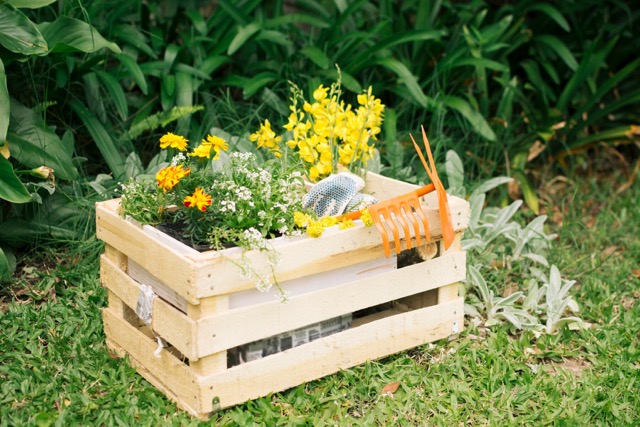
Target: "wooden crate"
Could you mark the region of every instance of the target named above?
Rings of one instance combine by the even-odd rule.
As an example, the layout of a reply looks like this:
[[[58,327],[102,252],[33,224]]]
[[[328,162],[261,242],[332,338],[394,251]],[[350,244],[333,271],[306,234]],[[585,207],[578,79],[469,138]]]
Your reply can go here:
[[[152,228],[118,216],[118,199],[97,203],[97,236],[105,242],[105,251],[101,258],[101,282],[108,290],[108,307],[102,309],[107,345],[121,356],[127,355],[140,374],[183,408],[202,419],[214,411],[289,388],[365,362],[459,333],[463,325],[463,300],[458,295],[458,282],[465,278],[465,255],[460,246],[460,238],[468,222],[469,208],[467,201],[449,196],[456,241],[447,251],[443,248],[435,192],[423,198],[433,240],[416,249],[385,258],[380,236],[374,227],[357,226],[343,231],[334,226],[319,238],[299,237],[274,239],[272,243],[281,256],[276,271],[279,283],[292,294],[289,304],[281,304],[272,293],[258,293],[253,281],[243,276],[231,261],[241,255],[237,248],[224,251],[224,256],[215,251],[199,252]],[[352,328],[258,360],[229,367],[227,353],[242,345],[349,313],[355,313]],[[415,186],[368,173],[366,191],[382,200],[411,191]],[[157,297],[152,300],[152,318],[147,326],[135,312],[142,285],[151,286]],[[264,253],[248,253],[252,265],[264,273],[270,272]],[[159,351],[158,337],[167,345]]]

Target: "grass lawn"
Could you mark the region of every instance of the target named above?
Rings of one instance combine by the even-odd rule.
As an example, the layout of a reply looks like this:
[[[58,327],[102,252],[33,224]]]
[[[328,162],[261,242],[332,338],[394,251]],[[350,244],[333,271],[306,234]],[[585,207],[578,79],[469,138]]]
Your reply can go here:
[[[640,238],[640,187],[638,183],[619,195],[614,191],[621,184],[615,176],[607,180],[577,177],[572,181],[553,181],[545,188],[554,204],[548,204],[552,230],[560,234],[549,258],[567,278],[579,281],[572,291],[581,308],[581,316],[591,327],[586,329],[536,337],[532,332],[515,333],[506,326],[483,329],[467,323],[461,335],[370,363],[273,395],[219,412],[209,424],[191,419],[136,373],[126,360],[114,359],[105,346],[100,311],[106,300],[106,291],[99,286],[98,267],[99,241],[26,254],[20,263],[20,271],[13,283],[0,289],[0,426],[139,425],[444,425],[640,425]],[[396,392],[384,395],[383,387],[399,382]]]

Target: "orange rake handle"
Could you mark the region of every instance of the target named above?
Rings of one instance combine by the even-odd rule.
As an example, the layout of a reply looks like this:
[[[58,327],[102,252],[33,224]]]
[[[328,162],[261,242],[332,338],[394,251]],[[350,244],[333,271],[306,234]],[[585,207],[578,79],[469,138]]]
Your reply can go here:
[[[408,193],[402,196],[414,194],[418,197],[421,197],[437,189],[433,183],[432,183],[418,189],[413,192]],[[362,213],[362,209],[357,211],[353,211],[338,217],[339,221],[360,219]],[[370,206],[376,206],[375,205]]]

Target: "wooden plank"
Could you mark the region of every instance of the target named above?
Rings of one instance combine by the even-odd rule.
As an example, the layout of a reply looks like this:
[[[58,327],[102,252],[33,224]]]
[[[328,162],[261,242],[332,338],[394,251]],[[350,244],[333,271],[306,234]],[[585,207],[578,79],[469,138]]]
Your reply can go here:
[[[147,270],[152,272],[159,280],[171,286],[172,289],[188,301],[196,304],[198,300],[195,293],[192,281],[194,265],[192,261],[185,255],[163,244],[153,237],[147,234],[142,228],[135,225],[131,222],[123,219],[118,215],[113,201],[97,203],[96,208],[97,237],[124,254]]]
[[[277,246],[280,262],[276,269],[278,281],[282,282],[378,258],[383,254],[381,238],[375,228],[361,226],[326,234],[318,238],[293,239],[287,244]],[[254,280],[242,276],[239,268],[227,260],[238,261],[242,254],[210,251],[193,258],[197,266],[194,279],[198,297],[237,292],[255,287]],[[454,225],[458,231],[462,231],[468,222],[468,203],[461,199],[454,199],[458,201],[451,204],[452,216],[458,220]],[[245,257],[251,261],[251,265],[262,275],[271,275],[271,268],[264,253],[253,251],[245,253]],[[430,209],[425,212],[430,224],[430,230],[433,242],[441,237],[442,232],[437,210]],[[391,245],[392,251],[395,246],[392,241]]]
[[[190,359],[197,359],[195,339],[195,322],[171,305],[159,298],[153,298],[152,319],[150,326],[152,330],[174,346],[183,354]],[[132,308],[136,307],[140,290],[140,285],[122,271],[111,261],[103,256],[101,260],[101,279],[111,291],[123,300],[125,304]]]
[[[191,413],[195,415],[211,411],[211,402],[207,407],[203,408],[199,383],[200,379],[188,366],[164,348],[157,357],[153,354],[157,348],[157,343],[137,329],[120,318],[108,308],[103,308],[103,315],[104,327],[108,345],[116,350],[120,356],[129,355],[130,361],[137,369],[140,374],[169,397]]]
[[[196,341],[198,346],[197,353],[200,357],[311,324],[334,317],[443,286],[464,279],[466,272],[466,252],[458,252],[423,263],[416,264],[397,270],[343,284],[339,286],[308,293],[292,298],[289,303],[283,304],[277,301],[224,312],[219,315],[205,318],[197,322]]]
[[[304,345],[245,364],[236,366],[220,374],[202,378],[202,385],[204,412],[214,409],[207,403],[218,397],[222,408],[302,384],[359,364],[450,336],[455,323],[461,327],[463,319],[463,300],[460,298],[448,303],[399,314],[382,319],[320,339]]]
[[[145,284],[152,287],[155,293],[169,303],[176,307],[184,313],[186,313],[188,304],[186,300],[170,286],[161,281],[150,272],[134,261],[129,258],[127,271],[125,270],[130,277],[139,283]]]

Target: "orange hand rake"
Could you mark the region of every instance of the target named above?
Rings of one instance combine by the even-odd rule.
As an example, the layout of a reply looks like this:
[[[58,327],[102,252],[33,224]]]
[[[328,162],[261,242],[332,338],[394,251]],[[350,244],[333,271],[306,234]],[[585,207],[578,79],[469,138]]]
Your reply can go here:
[[[435,190],[437,194],[441,224],[445,249],[449,248],[454,239],[454,234],[446,192],[437,174],[432,154],[424,127],[422,127],[423,139],[431,167],[429,167],[419,147],[411,135],[414,146],[427,173],[432,183],[411,192],[368,206],[373,222],[382,238],[386,256],[390,258],[390,250],[387,226],[392,233],[397,254],[402,251],[399,230],[397,224],[399,223],[403,230],[407,249],[412,249],[411,234],[409,223],[412,225],[417,246],[421,241],[420,222],[426,239],[431,240],[427,218],[424,213],[419,198]],[[355,219],[361,216],[361,211],[345,214],[344,219]]]

